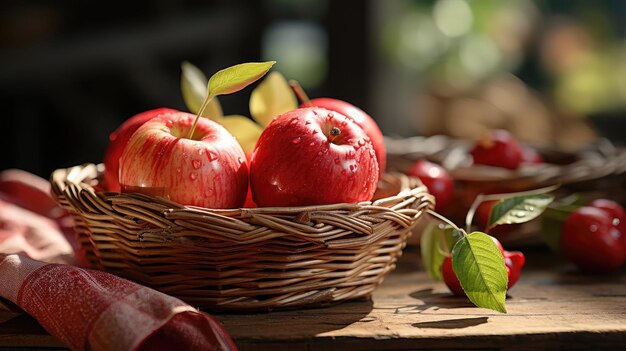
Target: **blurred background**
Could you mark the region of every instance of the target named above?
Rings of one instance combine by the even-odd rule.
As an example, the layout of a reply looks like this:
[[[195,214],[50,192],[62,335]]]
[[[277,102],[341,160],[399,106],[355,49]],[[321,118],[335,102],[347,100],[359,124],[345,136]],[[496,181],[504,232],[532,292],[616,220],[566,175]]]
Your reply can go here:
[[[89,162],[100,162],[110,134],[122,121],[141,111],[163,106],[184,109],[179,83],[181,61],[188,59],[208,75],[227,66],[247,61],[278,60],[277,69],[290,79],[298,79],[312,97],[329,96],[349,101],[370,113],[386,135],[400,137],[441,134],[473,139],[489,128],[506,128],[523,141],[573,150],[602,136],[620,144],[626,140],[626,1],[458,0],[414,1],[405,0],[335,1],[308,0],[196,1],[19,1],[4,0],[0,6],[0,99],[2,127],[0,169],[18,167],[47,178],[54,169]],[[244,92],[219,98],[226,114],[248,114],[249,87]]]

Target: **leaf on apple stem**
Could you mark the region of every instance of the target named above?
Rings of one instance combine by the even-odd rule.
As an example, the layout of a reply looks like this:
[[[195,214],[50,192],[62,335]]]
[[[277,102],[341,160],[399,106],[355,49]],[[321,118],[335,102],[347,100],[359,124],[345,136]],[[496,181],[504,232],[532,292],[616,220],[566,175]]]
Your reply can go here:
[[[269,61],[267,62],[253,62],[240,64],[223,69],[214,74],[209,80],[208,85],[208,92],[210,96],[214,96],[228,94],[236,92],[242,89],[264,76],[277,61]]]
[[[203,115],[210,103],[216,96],[233,93],[241,90],[265,75],[277,61],[268,61],[266,62],[253,62],[240,64],[223,69],[212,75],[208,82],[207,91],[207,95],[197,113],[197,116],[188,134],[187,138],[191,138],[195,130],[198,120],[199,115]]]
[[[421,257],[424,267],[430,278],[436,281],[441,281],[443,277],[442,276],[441,267],[445,258],[450,254],[449,250],[455,244],[456,240],[454,233],[457,231],[453,228],[436,222],[430,222],[422,234],[420,239]]]
[[[252,116],[260,125],[264,127],[270,123],[274,117],[297,108],[298,104],[296,97],[289,85],[287,81],[281,73],[274,71],[267,76],[253,91],[250,98],[249,105],[250,112]]]
[[[516,224],[528,222],[538,217],[554,199],[555,196],[543,194],[519,196],[502,199],[492,207],[487,227],[487,231],[498,225],[505,224]]]
[[[194,65],[186,61],[181,64],[181,90],[184,102],[190,112],[197,114],[203,102],[207,96],[207,91],[208,79],[200,69]],[[220,121],[224,115],[220,104],[218,98],[213,98],[208,104],[203,113],[203,117],[209,118],[215,121]]]
[[[507,272],[503,256],[490,236],[480,232],[474,232],[459,239],[452,249],[452,261],[453,269],[462,287],[470,301],[479,307],[491,309],[502,313],[506,313],[505,301],[508,282]]]
[[[261,126],[244,116],[238,115],[228,115],[219,123],[226,128],[237,140],[246,154],[250,153],[253,149],[263,130]]]

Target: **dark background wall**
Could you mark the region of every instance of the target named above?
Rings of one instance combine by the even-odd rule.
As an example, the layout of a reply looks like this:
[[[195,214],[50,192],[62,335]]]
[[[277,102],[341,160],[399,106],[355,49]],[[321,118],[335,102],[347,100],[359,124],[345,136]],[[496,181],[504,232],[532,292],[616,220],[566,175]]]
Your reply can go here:
[[[385,66],[394,65],[381,50],[386,29],[381,20],[387,11],[387,20],[393,22],[402,10],[399,3],[425,7],[433,6],[437,1],[361,1],[357,0],[323,1],[256,0],[252,1],[202,0],[116,1],[27,1],[7,0],[0,3],[0,99],[2,127],[0,169],[21,168],[46,177],[56,168],[87,162],[100,162],[110,134],[123,120],[141,111],[162,106],[184,109],[179,87],[180,62],[187,59],[208,74],[237,63],[278,58],[277,69],[292,78],[300,78],[311,96],[333,96],[349,101],[372,113],[385,133],[407,135],[418,133],[404,125],[404,110],[394,108],[406,103],[401,84],[384,85]],[[620,20],[626,12],[623,1],[607,1],[597,6],[615,26],[623,39],[625,22]],[[517,68],[517,74],[530,84],[550,85],[530,55]],[[220,99],[226,114],[248,114],[249,90]],[[568,1],[541,2],[537,8],[544,14],[576,12],[576,7]],[[297,45],[300,56],[285,57]],[[400,76],[411,77],[400,70]]]

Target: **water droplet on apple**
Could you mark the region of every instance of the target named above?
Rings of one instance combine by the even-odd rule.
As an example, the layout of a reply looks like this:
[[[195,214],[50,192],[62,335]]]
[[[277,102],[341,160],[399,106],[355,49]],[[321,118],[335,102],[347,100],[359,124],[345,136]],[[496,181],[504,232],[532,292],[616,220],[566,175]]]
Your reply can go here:
[[[198,155],[202,155],[204,151],[202,149],[198,149],[197,151]]]
[[[323,154],[322,150],[321,152],[320,150],[318,153],[318,156],[322,156]]]
[[[297,144],[300,143],[302,139],[300,138],[302,137],[296,137],[298,138],[294,138],[292,141],[293,144]]]
[[[332,120],[334,118],[334,114],[331,112],[329,112],[328,115],[327,114],[329,120]]]
[[[361,139],[358,141],[358,145],[360,146],[364,146],[366,144],[365,140]]]
[[[347,126],[347,121],[343,121],[343,123],[342,121],[340,125],[343,127]]]
[[[290,119],[289,123],[292,125],[296,124],[298,122],[298,118],[296,117],[294,117]]]
[[[201,161],[194,159],[193,161],[192,159],[192,164],[193,168],[198,169],[201,167]]]
[[[309,145],[311,146],[315,146],[317,144],[315,142],[311,142]]]
[[[334,160],[335,164],[339,165],[341,162],[339,158],[335,158]]]
[[[189,177],[190,177],[191,180],[195,180],[199,177],[198,176],[195,172],[191,172]]]
[[[209,161],[212,162],[218,159],[218,155],[213,151],[208,149],[206,153]]]

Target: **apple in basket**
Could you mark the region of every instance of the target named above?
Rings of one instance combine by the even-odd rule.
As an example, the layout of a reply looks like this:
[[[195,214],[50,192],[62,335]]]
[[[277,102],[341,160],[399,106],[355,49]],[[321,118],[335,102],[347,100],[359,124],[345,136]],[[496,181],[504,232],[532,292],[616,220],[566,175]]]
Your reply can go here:
[[[261,207],[282,206],[295,206],[340,203],[354,203],[370,200],[375,192],[379,176],[379,166],[370,140],[362,129],[350,119],[339,113],[321,108],[312,107],[293,110],[276,117],[265,129],[259,139],[253,152],[250,168],[251,189],[254,201]]]
[[[315,98],[310,101],[311,106],[319,107],[338,112],[343,115],[351,119],[359,126],[360,126],[370,139],[378,162],[380,173],[382,174],[386,167],[386,152],[383,135],[380,129],[372,117],[370,117],[367,113],[355,106],[345,101],[331,98]]]
[[[118,179],[119,173],[119,159],[129,139],[137,129],[147,121],[161,114],[169,112],[175,112],[175,110],[167,108],[156,108],[158,109],[149,110],[135,115],[127,120],[116,129],[109,137],[110,142],[105,152],[104,159],[105,170],[103,176],[105,188],[110,191],[120,192],[120,187]]]
[[[245,154],[236,139],[222,126],[206,118],[199,118],[193,134],[188,137],[197,116],[188,113],[171,111],[164,113],[146,122],[132,135],[125,148],[120,159],[120,181],[122,192],[137,192],[152,196],[160,196],[182,204],[213,208],[236,208],[243,204],[248,187],[248,167]]]

